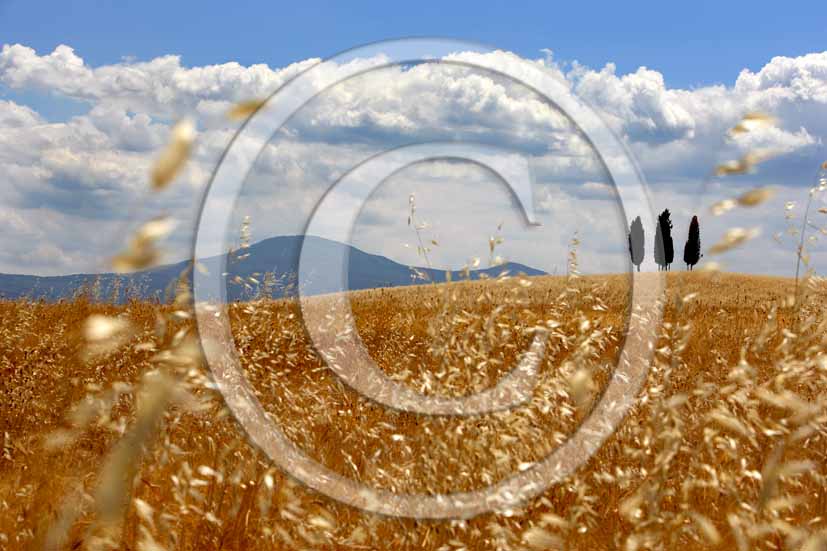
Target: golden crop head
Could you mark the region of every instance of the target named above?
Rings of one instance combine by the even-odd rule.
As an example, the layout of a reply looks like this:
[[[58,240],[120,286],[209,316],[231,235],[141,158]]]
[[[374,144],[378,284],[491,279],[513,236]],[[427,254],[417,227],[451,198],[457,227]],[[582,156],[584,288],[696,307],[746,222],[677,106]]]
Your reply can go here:
[[[760,228],[743,229],[745,228],[736,228],[728,229],[722,239],[707,250],[711,254],[720,254],[739,246],[756,237],[760,234]]]
[[[266,100],[262,99],[253,99],[236,103],[226,114],[227,118],[234,120],[245,120],[251,116],[263,106],[266,104]]]
[[[730,130],[730,135],[735,136],[749,132],[760,128],[764,128],[774,126],[778,121],[773,117],[764,113],[758,112],[752,112],[746,114],[737,125]]]
[[[190,157],[196,136],[194,123],[188,119],[184,119],[173,125],[170,141],[166,147],[161,153],[151,171],[151,183],[154,190],[159,191],[165,188],[173,181]]]
[[[761,187],[748,191],[737,198],[738,205],[751,207],[761,204],[768,200],[773,196],[774,192],[771,187]]]
[[[774,150],[768,149],[759,149],[747,153],[737,160],[728,161],[719,165],[714,169],[717,176],[746,174],[753,172],[755,167],[759,164],[774,157],[778,153]]]
[[[126,249],[114,257],[111,261],[112,266],[115,271],[122,273],[126,273],[148,268],[158,263],[161,257],[161,253],[157,246],[157,242],[169,235],[177,225],[171,217],[161,216],[153,219],[140,226],[133,234]]]

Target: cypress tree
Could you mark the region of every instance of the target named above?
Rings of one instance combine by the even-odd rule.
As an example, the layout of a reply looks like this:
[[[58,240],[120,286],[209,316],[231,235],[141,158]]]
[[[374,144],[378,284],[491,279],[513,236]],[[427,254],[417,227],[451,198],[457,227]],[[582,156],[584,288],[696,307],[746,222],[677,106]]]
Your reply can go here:
[[[640,272],[640,266],[644,258],[644,245],[645,237],[642,222],[639,216],[632,221],[630,228],[630,231],[628,235],[629,245],[629,249],[632,263],[637,267],[637,271]]]
[[[701,257],[700,248],[701,244],[700,239],[698,216],[693,216],[690,225],[687,239],[684,250],[684,261],[687,266],[687,269],[691,271],[695,264],[697,264]]]
[[[664,270],[667,270],[674,258],[674,245],[671,233],[672,225],[670,218],[670,212],[666,208],[658,217],[658,221],[656,229],[656,234],[654,255],[656,263]]]

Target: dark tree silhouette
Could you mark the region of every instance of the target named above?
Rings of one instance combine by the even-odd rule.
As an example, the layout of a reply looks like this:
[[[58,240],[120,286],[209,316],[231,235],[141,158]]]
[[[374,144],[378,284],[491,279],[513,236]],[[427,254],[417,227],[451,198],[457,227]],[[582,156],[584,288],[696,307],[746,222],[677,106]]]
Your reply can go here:
[[[640,272],[640,266],[644,258],[644,244],[645,238],[643,226],[639,216],[632,221],[628,237],[629,241],[629,249],[632,263],[637,267],[637,271]]]
[[[701,244],[699,230],[699,224],[697,216],[693,216],[690,224],[687,241],[685,245],[683,258],[688,270],[692,270],[693,266],[698,263],[701,257],[700,248]]]
[[[671,270],[671,264],[674,259],[674,244],[671,232],[672,224],[669,220],[668,228],[664,230],[664,244],[666,260],[667,270]]]
[[[665,209],[658,217],[658,221],[656,229],[655,246],[654,254],[656,262],[662,270],[668,270],[670,265],[674,258],[674,246],[671,234],[672,224],[669,210]]]

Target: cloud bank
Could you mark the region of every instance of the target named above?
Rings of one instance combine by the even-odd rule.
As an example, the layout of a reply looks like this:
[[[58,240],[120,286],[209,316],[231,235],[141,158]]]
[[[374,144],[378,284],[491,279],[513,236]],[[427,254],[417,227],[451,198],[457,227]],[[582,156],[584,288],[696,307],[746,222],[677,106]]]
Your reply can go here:
[[[635,214],[621,211],[597,156],[562,113],[519,83],[471,67],[476,56],[486,55],[505,68],[516,59],[509,52],[459,53],[436,63],[389,67],[340,82],[309,103],[276,135],[261,155],[236,206],[239,219],[251,215],[255,238],[300,232],[315,203],[343,173],[371,156],[395,146],[437,140],[459,140],[494,144],[528,156],[535,178],[535,203],[544,227],[527,230],[503,187],[492,174],[467,163],[436,162],[404,169],[384,184],[363,208],[354,236],[354,245],[407,263],[421,264],[407,220],[409,193],[416,193],[419,216],[430,223],[426,235],[439,243],[430,254],[435,265],[458,268],[472,256],[486,257],[488,238],[504,221],[503,256],[550,271],[564,271],[567,244],[576,230],[581,241],[581,269],[594,272],[627,270],[625,226]],[[14,94],[14,101],[0,98],[0,240],[1,272],[51,274],[107,269],[102,260],[120,247],[126,234],[142,216],[163,208],[191,229],[201,191],[238,125],[223,116],[236,101],[269,96],[289,79],[322,61],[310,58],[281,68],[233,63],[187,68],[177,55],[91,67],[68,45],[43,54],[17,43],[0,49],[0,96]],[[735,270],[789,274],[794,261],[793,244],[777,245],[771,235],[785,230],[784,203],[796,200],[793,212],[800,212],[817,166],[827,158],[827,51],[794,58],[776,57],[755,73],[745,69],[730,83],[687,89],[668,88],[663,74],[645,67],[620,76],[612,63],[600,69],[549,64],[544,67],[592,106],[629,145],[651,187],[654,210],[671,209],[675,222],[676,250],[681,250],[691,215],[700,215],[703,246],[710,246],[729,226],[764,226],[762,237],[722,259]],[[200,136],[191,164],[167,194],[150,196],[147,174],[172,125],[180,116],[194,117]],[[709,204],[758,185],[774,185],[777,198],[755,209],[734,211],[715,219],[708,214]],[[760,147],[784,153],[750,175],[726,178],[711,176],[714,165]],[[72,100],[86,107],[81,115],[47,119],[23,100],[29,92]],[[748,111],[764,111],[778,118],[778,125],[731,140],[725,134]],[[189,251],[191,232],[181,231],[169,242],[169,260],[183,258]],[[340,72],[342,68],[326,61],[323,71]]]

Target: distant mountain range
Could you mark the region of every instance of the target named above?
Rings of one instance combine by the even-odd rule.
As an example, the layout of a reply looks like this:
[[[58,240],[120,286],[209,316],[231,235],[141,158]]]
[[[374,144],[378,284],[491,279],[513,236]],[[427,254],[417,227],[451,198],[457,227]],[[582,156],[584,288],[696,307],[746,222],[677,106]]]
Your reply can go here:
[[[312,258],[315,270],[302,290],[302,294],[321,294],[339,290],[339,284],[330,277],[337,272],[333,268],[342,255],[349,259],[348,288],[352,290],[387,287],[446,281],[448,272],[454,281],[465,278],[461,271],[448,271],[407,266],[378,255],[370,254],[349,245],[313,236],[282,236],[267,239],[250,246],[244,253],[249,255],[241,260],[230,259],[224,277],[227,283],[227,297],[231,300],[243,300],[251,298],[262,292],[274,298],[295,295],[300,251],[305,240],[305,254]],[[130,274],[79,274],[60,276],[40,276],[0,274],[0,297],[8,299],[26,298],[52,301],[72,297],[83,290],[94,287],[96,295],[102,299],[122,302],[131,297],[164,301],[173,295],[173,289],[180,274],[188,268],[189,260]],[[506,270],[511,274],[523,273],[528,276],[545,275],[545,272],[517,263],[507,263],[496,267],[470,271],[471,278],[496,277]],[[220,257],[199,260],[199,264],[211,273],[218,273],[221,265]],[[417,273],[425,275],[427,279],[416,277]],[[260,285],[249,280],[252,276]],[[239,277],[246,285],[238,283]]]

